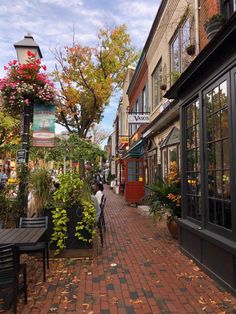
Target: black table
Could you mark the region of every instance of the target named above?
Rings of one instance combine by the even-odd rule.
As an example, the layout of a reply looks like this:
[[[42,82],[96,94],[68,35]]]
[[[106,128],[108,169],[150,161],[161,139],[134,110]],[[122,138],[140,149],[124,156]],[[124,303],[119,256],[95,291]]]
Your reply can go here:
[[[33,245],[37,243],[40,239],[46,232],[47,228],[14,228],[12,229],[0,229],[0,245],[13,244],[17,246],[21,245],[25,246],[26,245]]]

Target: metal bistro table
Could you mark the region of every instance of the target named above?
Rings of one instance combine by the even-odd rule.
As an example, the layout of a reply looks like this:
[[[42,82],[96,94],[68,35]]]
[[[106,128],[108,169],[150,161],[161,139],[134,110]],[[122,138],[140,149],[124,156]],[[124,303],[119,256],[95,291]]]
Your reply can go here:
[[[33,245],[37,243],[46,232],[47,228],[15,228],[11,229],[0,229],[0,245],[13,244],[17,246],[24,245],[22,246],[29,245]]]

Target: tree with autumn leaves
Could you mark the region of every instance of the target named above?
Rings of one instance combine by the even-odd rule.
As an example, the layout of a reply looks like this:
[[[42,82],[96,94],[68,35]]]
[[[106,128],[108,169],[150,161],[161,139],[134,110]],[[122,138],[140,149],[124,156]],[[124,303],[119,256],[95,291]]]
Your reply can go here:
[[[57,62],[55,70],[53,73],[54,79],[60,86],[60,101],[57,107],[57,122],[68,130],[69,133],[76,133],[79,138],[86,138],[88,132],[93,124],[100,122],[105,108],[109,103],[110,98],[115,91],[123,86],[123,84],[128,66],[134,64],[137,59],[137,54],[131,45],[130,38],[125,25],[120,25],[111,30],[107,29],[99,30],[97,46],[93,47],[83,46],[76,43],[71,47],[66,47],[64,51],[60,50],[55,50],[55,55]]]

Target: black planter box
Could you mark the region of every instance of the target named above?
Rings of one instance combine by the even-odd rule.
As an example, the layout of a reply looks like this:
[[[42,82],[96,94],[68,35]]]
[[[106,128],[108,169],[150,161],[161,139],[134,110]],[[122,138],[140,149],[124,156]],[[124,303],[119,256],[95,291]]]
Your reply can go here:
[[[67,210],[67,215],[68,219],[67,226],[67,233],[68,237],[66,241],[66,249],[91,249],[92,247],[92,243],[84,242],[78,239],[75,235],[76,231],[75,226],[76,228],[77,222],[81,219],[82,209],[83,208],[72,208]],[[52,209],[45,209],[44,211],[44,215],[49,217],[48,218],[48,231],[49,243],[53,232],[52,212],[51,214]],[[83,233],[83,237],[87,239],[91,239],[91,234],[84,230]],[[56,244],[55,242],[50,244],[50,248],[51,250],[55,250],[57,249]]]

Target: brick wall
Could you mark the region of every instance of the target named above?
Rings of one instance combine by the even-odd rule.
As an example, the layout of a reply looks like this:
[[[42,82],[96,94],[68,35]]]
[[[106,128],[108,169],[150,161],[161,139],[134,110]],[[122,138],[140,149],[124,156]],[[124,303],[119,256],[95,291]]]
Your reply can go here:
[[[199,2],[200,6],[199,15],[199,23],[200,43],[200,50],[201,50],[205,47],[208,42],[204,27],[205,22],[212,16],[220,12],[220,0],[200,0]]]

